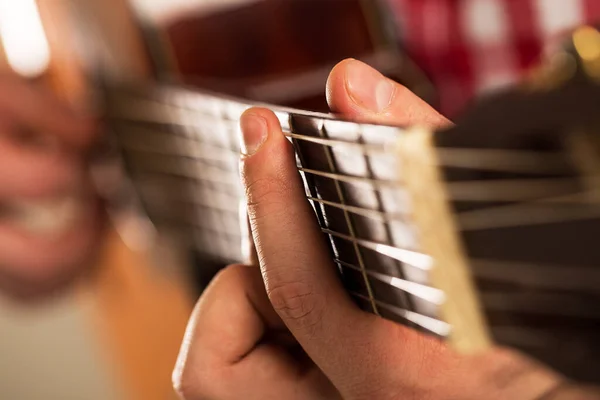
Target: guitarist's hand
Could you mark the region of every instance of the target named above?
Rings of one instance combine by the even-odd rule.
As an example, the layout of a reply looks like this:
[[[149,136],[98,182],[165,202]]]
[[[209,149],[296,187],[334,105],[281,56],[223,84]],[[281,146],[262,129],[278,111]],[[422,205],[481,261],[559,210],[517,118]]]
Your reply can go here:
[[[304,199],[305,193],[296,168],[292,147],[282,133],[276,117],[266,109],[251,109],[242,117],[242,129],[244,134],[243,177],[247,193],[249,213],[261,267],[231,266],[219,274],[201,298],[190,323],[174,377],[175,385],[186,400],[209,399],[316,399],[323,398],[366,399],[518,399],[559,398],[562,386],[560,377],[532,361],[506,350],[498,350],[475,357],[461,358],[436,340],[399,325],[359,310],[345,293],[338,279],[310,205]],[[338,65],[330,75],[327,94],[330,106],[336,112],[356,120],[392,124],[428,124],[432,126],[447,124],[447,120],[403,87],[388,80],[362,63],[348,60]],[[298,342],[310,358],[298,351]]]

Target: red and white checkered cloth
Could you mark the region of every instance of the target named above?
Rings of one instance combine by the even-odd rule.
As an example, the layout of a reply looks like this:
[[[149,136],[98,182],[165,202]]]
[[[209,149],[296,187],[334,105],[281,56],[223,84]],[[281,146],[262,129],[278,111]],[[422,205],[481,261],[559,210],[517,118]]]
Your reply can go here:
[[[388,0],[395,13],[406,50],[436,85],[440,95],[440,108],[446,115],[453,116],[462,109],[472,98],[489,91],[515,82],[522,78],[523,74],[541,61],[541,56],[549,46],[553,46],[571,30],[585,24],[600,22],[600,0]]]

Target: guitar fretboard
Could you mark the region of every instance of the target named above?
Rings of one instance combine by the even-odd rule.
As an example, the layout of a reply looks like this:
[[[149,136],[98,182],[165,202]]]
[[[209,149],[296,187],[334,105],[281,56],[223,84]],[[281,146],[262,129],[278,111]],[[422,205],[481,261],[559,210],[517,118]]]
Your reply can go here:
[[[305,183],[307,197],[313,205],[323,231],[331,244],[332,255],[350,292],[361,305],[368,310],[442,336],[448,335],[449,326],[437,318],[436,307],[445,297],[441,291],[428,285],[427,271],[431,266],[431,258],[420,252],[415,232],[410,223],[408,197],[397,178],[398,167],[394,147],[401,129],[357,124],[335,120],[325,115],[295,113],[281,110],[276,112],[284,131],[297,150],[298,169]],[[245,223],[244,200],[239,178],[239,116],[249,105],[222,98],[174,88],[164,88],[153,93],[122,92],[112,101],[121,145],[127,153],[127,162],[151,219],[156,222],[181,225],[189,232],[197,251],[216,261],[244,262],[248,236]]]
[[[587,136],[565,134],[573,126],[556,122],[566,117],[559,112],[545,124],[519,126],[515,120],[522,112],[519,96],[507,99],[503,112],[491,113],[482,106],[488,122],[473,118],[439,135],[435,151],[460,241],[464,244],[492,334],[497,342],[519,348],[572,375],[591,380],[599,379],[589,361],[600,355],[596,339],[600,314],[596,305],[600,299],[600,249],[594,242],[600,233],[600,207],[593,170],[594,153],[587,161],[574,156],[583,154],[572,146],[585,145]],[[323,232],[347,290],[363,309],[443,338],[452,335],[452,326],[442,319],[440,313],[448,294],[432,284],[431,271],[441,262],[423,250],[423,238],[436,230],[436,225],[416,227],[414,193],[409,190],[397,150],[399,139],[410,133],[400,128],[356,124],[337,120],[327,115],[275,109],[284,131],[296,149],[298,169]],[[196,251],[212,262],[247,262],[249,242],[243,195],[239,179],[238,121],[241,113],[251,105],[239,101],[174,86],[154,88],[116,88],[108,91],[111,121],[119,139],[127,166],[150,218],[157,224],[174,225],[185,231]],[[558,98],[581,92],[573,87],[566,93],[531,99],[538,123],[545,110],[553,110]]]

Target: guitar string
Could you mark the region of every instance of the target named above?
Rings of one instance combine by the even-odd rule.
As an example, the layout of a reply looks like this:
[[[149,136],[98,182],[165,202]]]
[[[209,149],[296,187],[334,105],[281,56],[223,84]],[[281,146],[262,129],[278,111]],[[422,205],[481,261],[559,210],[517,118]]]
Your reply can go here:
[[[321,143],[318,144],[330,145],[334,145],[334,143],[329,143],[329,144],[321,142]],[[297,135],[294,135],[295,138],[298,139],[302,140],[302,138]],[[313,172],[317,172],[315,171],[305,171],[309,173]],[[330,176],[332,179],[336,179],[334,177]],[[341,206],[346,206],[342,204]]]
[[[575,266],[563,267],[567,269],[557,269],[560,267],[544,264],[513,264],[505,262],[470,259],[477,277],[485,278],[491,276],[499,279],[515,276],[515,274],[507,274],[493,275],[495,271],[517,270],[524,273],[528,270],[534,270],[542,268],[548,273],[541,276],[537,276],[527,281],[530,284],[536,284],[543,285],[548,280],[552,280],[545,286],[552,287],[557,287],[559,283],[563,283],[568,290],[570,281],[573,286],[578,281],[577,287],[581,288],[587,283],[592,283],[587,279],[576,280],[579,275],[576,271],[581,270],[581,277],[589,277],[590,271],[595,271]],[[209,210],[216,210],[234,213],[237,211],[229,208],[225,209],[221,209],[222,203],[212,204],[201,204],[196,200],[192,200],[193,206],[205,208]],[[493,262],[494,268],[481,269],[480,265],[488,265]],[[329,205],[333,203],[318,199],[310,198],[308,200],[319,201]],[[552,281],[553,271],[559,271],[553,274],[560,273]],[[346,206],[349,212],[355,211],[352,207]],[[374,214],[379,216],[379,212],[374,210]],[[479,274],[482,270],[488,272]],[[387,222],[381,217],[382,222]],[[526,275],[523,275],[523,279],[526,279]],[[598,277],[600,280],[600,270]],[[592,289],[593,285],[588,288]],[[367,215],[371,217],[375,215]],[[561,276],[560,272],[564,272]]]
[[[575,206],[587,205],[596,207],[600,202],[596,199],[586,196],[589,192],[572,193],[564,197],[547,197],[533,198],[526,202],[498,207],[490,207],[479,210],[455,214],[461,231],[491,229],[500,227],[519,226],[527,225],[523,218],[536,211],[548,216],[539,218],[535,224],[550,222],[577,220],[588,218],[594,218],[600,211],[595,209],[561,209],[553,208],[555,214],[551,215],[549,206],[551,203]],[[201,175],[195,172],[200,168],[184,168],[178,162],[166,167],[157,165],[156,160],[145,162],[133,159],[133,163],[157,174],[188,177],[195,180],[235,186],[239,185],[237,174],[230,171],[223,171],[209,166],[203,166]],[[380,189],[386,187],[403,188],[398,182],[378,180],[359,177],[353,177],[302,168],[297,169],[302,172],[353,184],[363,184],[370,188]],[[376,211],[329,201],[327,205],[337,207],[343,210],[377,219],[386,218],[386,223],[397,218],[393,215],[383,215]],[[463,195],[460,201],[523,201],[526,196],[496,198],[489,195],[484,196],[479,195],[475,198],[469,198]],[[554,191],[557,187],[556,183],[571,183],[566,180],[559,182],[550,182],[547,188]],[[540,189],[547,189],[540,185],[538,196],[551,195],[553,193],[542,193]],[[504,182],[498,182],[500,187],[506,190],[507,186]],[[454,197],[450,196],[450,200],[457,201]],[[322,200],[313,198],[312,200],[323,202]],[[229,172],[228,176],[222,173]],[[536,183],[535,180],[528,183]],[[450,183],[450,192],[452,187]]]
[[[412,323],[430,332],[442,337],[446,337],[450,335],[451,331],[451,325],[445,322],[431,317],[398,307],[379,300],[375,300],[376,304],[381,308],[391,312]],[[369,301],[368,297],[356,292],[350,291],[350,295],[366,301]]]
[[[524,152],[520,153],[494,150],[438,149],[438,156],[443,160],[440,165],[466,168],[495,170],[507,172],[530,172],[548,173],[564,171],[565,165],[564,159],[558,156],[548,155],[540,155],[533,152]],[[127,133],[122,135],[121,139],[124,146],[143,152],[162,154],[171,154],[166,149],[173,149],[176,153],[172,154],[179,156],[197,157],[218,162],[228,162],[234,157],[239,157],[239,151],[214,145],[205,140],[201,141],[191,138],[187,135],[172,134],[167,131],[156,128],[133,126],[127,128]],[[349,143],[338,141],[342,144],[331,143],[331,139],[315,138],[294,133],[285,133],[290,138],[334,147],[338,150],[347,146],[369,146],[363,143]],[[471,156],[475,152],[484,152],[476,157]],[[131,138],[143,134],[143,138]],[[523,166],[528,164],[529,168]],[[543,166],[544,168],[533,168]]]
[[[402,258],[398,256],[397,249],[392,249],[384,244],[359,240],[357,243],[363,246],[372,250],[378,251],[382,254],[389,256],[400,258],[402,261],[406,261],[405,257]],[[336,232],[326,231],[326,233],[331,234],[337,237],[341,238],[345,240],[355,240],[355,239]],[[212,231],[211,226],[201,226],[200,228],[205,230]],[[216,232],[220,235],[227,234],[227,231],[224,232],[219,230]],[[375,272],[369,270],[369,274],[371,275]],[[394,254],[390,254],[390,251],[397,252]],[[388,276],[388,280],[393,278],[389,277]],[[334,261],[338,262],[341,260],[336,260]],[[360,269],[358,266],[354,268]],[[382,278],[382,275],[378,276]]]
[[[397,213],[389,213],[377,210],[343,204],[338,203],[317,198],[308,195],[307,199],[324,205],[344,210],[354,214],[362,216],[381,222],[386,223],[394,221],[406,221],[406,215]]]
[[[505,295],[487,291],[482,294],[483,303],[488,311],[516,311],[539,315],[566,316],[587,319],[598,319],[598,312],[588,311],[584,308],[579,307],[580,303],[565,303],[572,297],[564,297],[565,301],[556,301],[555,295],[551,298],[542,293],[528,293],[524,294],[514,293],[507,301],[500,297]],[[418,296],[435,304],[440,304],[444,298],[443,292],[434,288],[382,274],[368,269],[369,276],[404,291]],[[216,233],[219,237],[227,235],[227,231],[213,231],[213,225],[196,227],[201,230],[211,232],[211,239]],[[360,272],[361,268],[338,259],[332,261]],[[411,322],[422,325],[423,314],[417,313],[412,316]],[[561,292],[565,290],[565,286],[559,285]],[[575,271],[569,270],[569,276]],[[536,303],[536,307],[531,307],[532,303]],[[215,256],[220,255],[212,252]]]
[[[446,184],[451,200],[456,201],[519,201],[547,196],[549,192],[572,190],[577,182],[573,179],[568,178],[556,179],[547,179],[497,180],[492,182],[486,181],[455,182]],[[362,182],[371,186],[402,186],[399,182],[337,174],[320,171],[299,168],[300,171],[350,183]],[[125,139],[123,144],[126,148],[140,153],[189,158],[199,162],[216,159],[215,157],[205,156],[205,153],[199,154],[200,150],[193,150],[194,154],[184,154],[180,152],[170,153],[160,149],[141,147]],[[236,161],[239,154],[228,151],[230,158],[236,157]],[[200,148],[203,146],[181,146],[185,148]],[[585,203],[592,200],[582,199]],[[208,168],[220,168],[212,165]],[[225,172],[232,173],[227,168]],[[211,150],[213,155],[216,153]]]
[[[561,202],[561,198],[545,198],[534,201],[501,207],[488,208],[474,211],[458,213],[456,217],[461,231],[468,231],[492,229],[496,228],[540,224],[555,222],[567,222],[600,217],[600,210],[596,206],[592,209],[572,208],[566,209],[548,208],[549,203],[563,204],[571,206],[592,205],[597,206],[598,202],[594,200],[586,201],[585,198],[578,201],[565,199]],[[339,209],[377,221],[388,224],[395,221],[408,224],[407,216],[403,214],[387,213],[376,210],[348,205],[307,196],[308,200]],[[203,203],[199,201],[191,202],[200,206],[216,208],[225,211],[237,212],[239,210],[226,209],[219,205]],[[524,220],[524,216],[528,216],[528,220]],[[182,203],[189,202],[182,199]],[[215,180],[215,182],[224,183],[221,181]]]
[[[437,305],[443,304],[446,299],[445,293],[441,290],[433,287],[385,274],[371,270],[367,270],[366,272],[369,276],[389,285],[428,301]],[[359,272],[361,272],[360,267],[354,265],[339,259],[340,258],[334,258],[334,262],[339,264],[343,267]]]
[[[380,315],[374,296],[373,290],[367,276],[367,270],[359,244],[355,241],[352,241],[352,246],[360,268],[365,286],[374,314]],[[338,174],[336,165],[331,152],[331,147],[322,146],[330,171],[335,174]],[[342,210],[344,215],[346,226],[350,235],[353,239],[357,239],[354,223],[349,212],[345,210]],[[345,204],[345,193],[338,180],[334,180],[336,192],[341,204]],[[326,138],[326,133],[321,124],[317,130],[320,135]]]
[[[510,172],[537,173],[548,173],[564,171],[565,163],[559,153],[552,153],[516,150],[480,149],[446,148],[437,148],[440,166]],[[284,130],[284,134],[291,138],[308,141],[341,149],[348,149],[374,155],[391,154],[396,143],[392,140],[386,144],[369,144],[352,142],[335,139],[316,138],[312,136],[298,134]],[[144,122],[160,124],[172,124],[186,126],[197,129],[202,123],[196,118],[189,124],[182,121],[181,117],[177,118],[167,117],[158,113],[151,113],[147,111],[142,111],[135,114],[130,104],[126,111],[121,109],[116,115],[111,115],[112,118],[117,118],[134,122]],[[204,120],[211,119],[219,123],[226,122],[237,126],[238,121],[226,118],[220,118],[208,113],[198,111]],[[179,111],[184,109],[175,108]]]
[[[486,180],[473,180],[465,182],[451,182],[446,184],[452,200],[463,201],[517,201],[526,198],[539,197],[539,192],[554,191],[562,191],[573,188],[578,182],[572,178],[539,178],[537,179],[511,179],[490,181]],[[207,160],[212,161],[231,161],[232,156],[238,158],[239,154],[229,150],[225,153],[228,159],[215,157],[218,148],[210,146],[204,150],[192,150],[189,148],[198,147],[190,145],[202,143],[197,141],[192,142],[189,146],[177,145],[177,141],[171,146],[177,148],[178,152],[167,152],[162,148],[152,147],[149,143],[141,144],[124,139],[123,144],[129,150],[133,150],[142,153],[176,157],[184,157],[203,162]],[[310,169],[299,167],[300,171],[350,183],[357,183],[361,182],[373,186],[402,186],[400,181],[360,177]]]
[[[575,311],[569,312],[559,305],[554,306],[553,311],[550,306],[543,307],[541,306],[536,309],[526,309],[513,302],[498,304],[498,299],[496,302],[489,300],[495,294],[484,291],[483,299],[487,309],[492,310],[517,310],[530,313],[539,314],[568,315],[573,317],[590,318],[595,318],[596,314],[591,314],[584,311]],[[372,277],[404,291],[418,296],[436,304],[441,302],[434,297],[442,292],[430,287],[424,286],[408,281],[378,273],[369,269],[367,273]],[[360,272],[361,268],[338,259],[333,261]],[[538,300],[538,305],[545,300],[543,297],[531,295],[532,302]],[[494,270],[504,270],[506,263],[498,263],[499,267]],[[559,283],[553,287],[558,288],[563,292],[566,288]],[[569,269],[569,274],[572,280],[572,274],[576,272]],[[545,266],[536,265],[538,268],[542,267],[546,270]],[[430,294],[426,294],[428,290],[432,290]],[[336,233],[336,236],[340,237],[340,233]],[[570,310],[575,310],[573,305]],[[353,238],[343,238],[347,240]],[[584,275],[589,278],[589,274]],[[330,234],[333,232],[326,232]]]
[[[597,311],[588,311],[580,307],[581,303],[572,303],[579,300],[564,295],[566,288],[562,281],[574,277],[572,267],[559,267],[569,274],[559,278],[561,282],[549,288],[560,289],[564,300],[556,301],[556,293],[552,294],[553,298],[544,293],[513,293],[509,299],[503,299],[505,293],[498,294],[488,290],[483,292],[482,297],[483,303],[488,311],[516,311],[539,315],[544,314],[551,314],[557,316],[565,316],[588,319],[595,319],[600,317]],[[410,293],[434,304],[442,304],[445,300],[445,295],[441,290],[424,285],[376,272],[371,270],[367,270],[368,275],[382,282],[390,285],[406,293]],[[212,225],[207,226],[195,226],[194,229],[198,229],[222,236],[231,237],[227,231],[214,230]],[[333,259],[334,262],[351,269],[361,272],[361,268],[339,259]],[[495,262],[494,271],[502,270],[511,263]],[[479,270],[478,266],[484,261],[475,259],[475,272]],[[346,240],[353,240],[353,238],[336,233],[335,236],[342,237]],[[546,273],[546,268],[553,266],[543,265],[534,265],[537,268],[543,267]],[[595,285],[588,288],[597,293],[598,289]],[[526,306],[536,302],[537,307]],[[420,313],[414,313],[415,317],[425,315]],[[476,278],[481,278],[480,274],[475,274]],[[584,275],[590,280],[589,273]],[[174,223],[182,224],[180,220]],[[334,234],[330,230],[327,234]],[[523,265],[518,265],[521,270]],[[501,277],[506,278],[506,273]],[[234,236],[237,240],[240,236]],[[571,301],[570,305],[567,301]]]
[[[572,178],[551,179],[547,178],[544,179],[500,180],[491,181],[477,180],[465,182],[453,182],[445,184],[451,201],[484,202],[521,202],[527,200],[571,204],[600,204],[599,200],[585,194],[592,194],[592,190],[585,193],[571,193],[568,197],[555,199],[548,197],[559,193],[576,191],[579,182]],[[298,167],[298,171],[352,184],[363,184],[370,188],[382,189],[386,187],[402,190],[403,186],[400,181],[386,180],[346,175]],[[210,164],[202,167],[203,170],[209,170],[209,174],[202,174],[203,180],[218,182],[230,181],[237,182],[237,174],[229,169],[224,169]],[[187,160],[191,162],[203,163],[207,161],[200,157],[177,154],[165,153],[160,150],[154,151],[148,151],[139,148],[126,146],[127,150],[143,154],[148,154]],[[373,212],[373,210],[366,210],[360,211],[356,208],[352,208],[354,213],[366,213]],[[186,170],[197,170],[200,168],[183,168],[180,161],[174,164]],[[346,204],[329,204],[346,210]],[[572,198],[578,194],[580,198]],[[231,175],[226,177],[223,173]],[[153,164],[157,161],[152,159]]]
[[[420,311],[416,308],[420,305],[414,299],[406,295],[406,292],[400,292],[399,295],[403,307],[405,303],[408,309],[415,312]],[[362,157],[367,175],[370,179],[375,177],[374,168],[372,162],[372,157],[363,153]],[[382,225],[385,237],[385,243],[394,244],[391,220]],[[384,210],[384,200],[382,196],[382,192],[378,190],[371,191],[372,192],[376,201],[376,211],[383,212]],[[366,134],[363,125],[359,125],[358,136],[357,142],[364,145],[364,139]],[[405,278],[404,266],[400,263],[395,262],[395,269],[402,278]],[[397,165],[395,156],[392,165]],[[331,152],[335,148],[328,147]],[[402,191],[399,188],[397,192]],[[393,168],[397,171],[397,167]]]
[[[541,179],[506,180],[484,181],[453,182],[447,184],[451,201],[517,201],[547,195],[546,191],[564,191],[573,188],[577,182],[575,179],[567,178],[554,179],[547,178]],[[330,173],[325,171],[319,171],[299,167],[300,171],[332,179],[354,184],[363,183],[372,187],[402,187],[401,182],[390,180],[377,179]],[[125,139],[124,146],[128,151],[133,151],[141,154],[145,154],[189,159],[193,161],[205,162],[204,154],[192,156],[176,152],[170,153],[160,149],[148,149],[138,147]],[[600,202],[590,196],[577,199],[568,197],[546,200],[555,202],[589,204]],[[238,159],[240,153],[228,150],[228,155]],[[217,174],[216,170],[220,168],[211,164],[208,168],[214,168],[210,175]],[[222,172],[232,173],[231,169],[221,169]],[[208,160],[214,159],[208,156]],[[516,192],[515,194],[505,194]]]
[[[396,260],[415,267],[422,270],[427,271],[431,269],[433,264],[433,261],[431,257],[425,254],[415,251],[401,248],[382,243],[375,242],[350,236],[339,232],[333,231],[327,228],[320,228],[323,232],[337,238],[345,240],[349,242],[354,243],[364,248],[389,257]]]

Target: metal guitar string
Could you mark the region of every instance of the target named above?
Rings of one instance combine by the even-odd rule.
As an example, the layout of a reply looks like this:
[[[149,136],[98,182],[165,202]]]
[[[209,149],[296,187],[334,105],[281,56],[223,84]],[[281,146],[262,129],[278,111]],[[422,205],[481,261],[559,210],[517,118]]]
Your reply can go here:
[[[142,165],[146,172],[165,173],[174,176],[183,176],[208,183],[233,184],[237,176],[231,175],[229,170],[220,168],[219,162],[237,162],[238,151],[230,147],[221,147],[209,142],[197,140],[187,133],[173,132],[162,126],[173,125],[196,130],[203,124],[212,131],[219,128],[228,129],[237,129],[235,119],[226,112],[218,117],[202,108],[195,110],[189,106],[162,105],[159,101],[140,101],[130,98],[125,109],[121,103],[110,117],[128,126],[142,123],[145,127],[134,127],[130,136],[123,134],[122,145],[133,155],[159,156],[177,158],[176,162],[160,165],[155,158]],[[533,206],[538,209],[548,203],[560,201],[561,196],[556,196],[556,191],[569,193],[562,197],[565,204],[578,205],[589,202],[582,193],[571,193],[570,188],[575,186],[576,181],[571,179],[558,180],[541,178],[524,184],[519,182],[473,182],[448,185],[451,199],[477,201],[481,191],[475,196],[469,193],[485,189],[482,201],[491,201],[497,196],[499,200],[508,200],[518,203],[504,206],[507,210],[516,209],[513,219],[517,225],[527,224],[522,215],[531,215],[531,208],[519,213],[518,206]],[[564,165],[559,155],[521,151],[464,149],[445,149],[439,149],[441,163],[445,166],[543,174],[559,169]],[[285,134],[292,140],[301,141],[330,148],[336,153],[355,153],[370,156],[389,154],[394,135],[388,135],[389,141],[380,140],[376,143],[360,143],[323,137],[316,137],[292,132],[287,121],[282,121]],[[331,167],[328,171],[311,169],[299,166],[298,170],[302,173],[352,185],[367,187],[376,190],[402,190],[401,181],[350,175],[337,172]],[[320,198],[316,196],[307,196],[308,200],[322,207],[338,208],[348,214],[357,215],[387,223],[394,221],[408,222],[406,213],[392,213]],[[418,294],[436,289],[421,283],[379,272],[364,269],[369,277],[435,303],[434,296]],[[369,241],[324,228],[324,232],[334,237],[405,262],[408,250],[384,243]],[[465,229],[486,229],[494,225],[487,221],[475,223],[467,221],[478,213],[484,216],[489,209],[456,214],[459,222],[465,221]],[[343,268],[362,272],[364,267],[335,258],[336,263]],[[562,218],[596,218],[598,213],[588,212],[570,216],[566,211]],[[385,305],[388,310],[393,306],[371,296],[367,296],[371,301]],[[151,137],[147,132],[153,132],[157,140],[151,144],[142,142]],[[182,158],[187,158],[188,166],[181,168]],[[200,176],[195,172],[201,168],[206,172]],[[144,137],[135,138],[136,130]],[[338,122],[325,120],[325,125]],[[188,97],[193,97],[190,93],[181,92]],[[415,263],[421,266],[426,265],[422,261]],[[161,140],[158,136],[170,135]],[[202,166],[192,166],[203,162]]]

